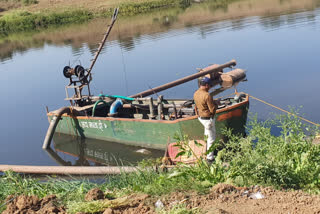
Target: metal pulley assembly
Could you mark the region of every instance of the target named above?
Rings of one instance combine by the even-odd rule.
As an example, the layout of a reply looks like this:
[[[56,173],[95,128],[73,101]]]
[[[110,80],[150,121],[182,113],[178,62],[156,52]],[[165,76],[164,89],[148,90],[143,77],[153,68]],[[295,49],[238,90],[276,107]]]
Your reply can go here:
[[[63,69],[63,75],[67,78],[68,78],[70,82],[69,83],[65,88],[67,97],[66,96],[66,100],[69,100],[72,106],[74,105],[81,106],[91,103],[91,99],[92,95],[91,94],[89,85],[92,79],[91,73],[94,65],[100,53],[117,18],[117,16],[119,8],[115,8],[112,18],[111,24],[110,24],[106,33],[103,38],[102,42],[101,42],[97,51],[95,54],[94,58],[91,63],[90,67],[86,69],[80,65],[78,65],[73,68],[69,66],[65,66]],[[69,97],[68,89],[73,89],[75,94],[71,97]],[[86,95],[82,95],[83,89],[84,89],[89,93]]]
[[[82,65],[78,65],[74,67],[76,68],[72,68],[69,66],[65,66],[63,70],[63,74],[66,78],[70,78],[70,82],[76,82],[72,80],[72,76],[75,76],[79,78],[78,82],[80,82],[82,84],[87,84],[88,82],[88,78],[87,80],[88,75],[88,71],[81,66]]]
[[[67,78],[71,78],[71,77],[74,73],[74,69],[73,69],[69,66],[65,66],[63,70],[63,75]]]

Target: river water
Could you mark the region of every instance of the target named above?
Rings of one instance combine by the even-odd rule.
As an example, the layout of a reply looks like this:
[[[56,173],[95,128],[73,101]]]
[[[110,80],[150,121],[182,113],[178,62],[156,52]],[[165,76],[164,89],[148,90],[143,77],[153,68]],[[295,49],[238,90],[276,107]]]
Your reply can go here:
[[[243,91],[287,110],[291,106],[300,109],[302,116],[320,124],[320,115],[318,111],[320,86],[319,82],[320,76],[318,65],[320,53],[320,0],[247,0],[245,1],[236,1],[228,5],[218,6],[212,3],[193,4],[187,8],[170,9],[118,20],[103,51],[94,67],[91,87],[93,94],[103,93],[121,95],[130,95],[196,72],[196,68],[204,67],[215,63],[222,64],[232,59],[236,59],[238,63],[237,67],[247,69],[247,81],[237,86],[238,91]],[[0,157],[0,164],[54,165],[58,164],[42,151],[41,146],[48,127],[45,106],[52,110],[68,105],[65,96],[65,86],[69,81],[62,76],[62,70],[65,65],[81,64],[87,68],[107,25],[106,20],[95,20],[89,23],[32,33],[14,35],[0,40],[1,105],[0,140],[1,144]],[[161,93],[168,98],[191,98],[197,86],[196,81],[192,81]],[[251,99],[250,113],[258,113],[258,118],[264,120],[270,117],[270,112],[280,113],[278,111]],[[60,153],[61,157],[68,159],[68,155]],[[128,152],[131,147],[123,149]],[[230,89],[226,94],[234,92]],[[98,144],[95,140],[91,145]],[[160,156],[156,151],[154,156]],[[70,137],[69,142],[75,141]]]

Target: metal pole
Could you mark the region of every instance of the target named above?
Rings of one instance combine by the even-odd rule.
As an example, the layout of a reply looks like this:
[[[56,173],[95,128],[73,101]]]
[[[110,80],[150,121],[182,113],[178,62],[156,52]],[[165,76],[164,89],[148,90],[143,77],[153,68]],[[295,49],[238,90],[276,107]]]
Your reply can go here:
[[[149,103],[150,115],[150,119],[154,119],[154,113],[153,98],[151,97],[149,97]]]
[[[162,119],[163,111],[163,107],[162,100],[163,102],[163,97],[161,94],[158,98],[158,120],[162,120],[163,118]]]
[[[91,72],[93,67],[94,66],[97,59],[107,39],[115,22],[117,18],[118,10],[120,9],[116,8],[114,11],[112,18],[111,24],[110,24],[106,33],[101,43],[100,44],[100,45],[97,52],[96,51],[95,56],[93,60],[89,69],[88,68],[88,73],[87,75],[88,77]]]
[[[134,95],[129,96],[133,98],[139,97],[143,97],[148,96],[153,94],[173,87],[184,83],[195,79],[206,75],[212,73],[217,72],[224,68],[234,66],[236,65],[236,61],[235,60],[231,60],[230,62],[223,64],[217,67],[216,65],[213,65],[205,68],[200,72],[197,73],[174,81],[157,87],[139,93]]]

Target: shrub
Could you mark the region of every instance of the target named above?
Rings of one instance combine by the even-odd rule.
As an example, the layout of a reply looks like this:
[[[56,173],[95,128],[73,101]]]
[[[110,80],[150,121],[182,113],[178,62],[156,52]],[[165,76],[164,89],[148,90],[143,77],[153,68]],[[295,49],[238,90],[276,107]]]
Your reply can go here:
[[[228,162],[229,166],[226,172],[227,178],[239,185],[256,185],[254,184],[271,185],[277,187],[300,189],[314,189],[320,187],[320,167],[318,164],[320,160],[320,146],[313,143],[314,135],[316,130],[306,126],[296,117],[287,115],[283,115],[272,121],[262,122],[258,122],[256,118],[249,123],[250,128],[246,139],[230,135],[230,130],[228,134],[230,139],[226,148],[219,152],[218,163],[224,161]],[[271,135],[271,127],[276,125],[281,131],[280,136]],[[310,134],[309,137],[306,133]]]

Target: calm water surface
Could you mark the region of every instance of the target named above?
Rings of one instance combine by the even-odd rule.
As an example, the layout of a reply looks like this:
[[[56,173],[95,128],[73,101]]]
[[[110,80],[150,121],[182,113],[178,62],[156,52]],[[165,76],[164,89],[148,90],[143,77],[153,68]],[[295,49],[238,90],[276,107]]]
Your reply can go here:
[[[289,1],[261,0],[235,2],[223,8],[217,8],[209,4],[197,4],[185,9],[172,9],[142,16],[120,19],[114,29],[110,38],[93,71],[94,75],[91,87],[94,94],[104,93],[122,95],[130,95],[196,72],[196,68],[201,68],[213,63],[221,64],[233,59],[237,60],[239,68],[247,69],[248,82],[244,82],[237,87],[239,91],[244,91],[286,109],[290,106],[298,107],[303,106],[300,112],[307,118],[320,124],[320,114],[318,113],[320,84],[319,60],[320,52],[320,1],[307,1],[293,0]],[[51,110],[66,106],[64,86],[69,82],[62,75],[63,66],[70,64],[81,64],[88,67],[106,24],[105,20],[97,20],[87,24],[2,39],[0,46],[1,101],[0,110],[2,114],[0,125],[0,164],[19,164],[52,165],[58,164],[42,151],[41,146],[48,127],[45,106]],[[196,88],[196,80],[160,93],[169,98],[191,98]],[[260,119],[266,119],[276,110],[252,100],[249,112],[258,113]],[[83,143],[96,144],[90,140]],[[230,89],[226,94],[234,92]]]

